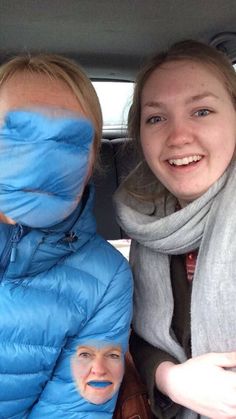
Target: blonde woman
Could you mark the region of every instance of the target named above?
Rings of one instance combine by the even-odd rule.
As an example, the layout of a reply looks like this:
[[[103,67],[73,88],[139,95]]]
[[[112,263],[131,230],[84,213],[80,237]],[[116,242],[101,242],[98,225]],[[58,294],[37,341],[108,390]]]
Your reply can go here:
[[[236,186],[235,152],[236,138],[236,76],[232,65],[224,55],[208,45],[193,41],[183,41],[172,46],[169,50],[158,55],[145,67],[138,77],[129,119],[130,134],[134,139],[140,152],[140,163],[117,193],[116,198],[118,219],[122,227],[132,239],[130,259],[135,281],[133,332],[131,340],[131,352],[148,388],[153,412],[157,418],[188,418],[207,417],[221,419],[236,417],[236,334],[235,330],[236,262],[235,218],[236,206],[235,190]]]
[[[124,258],[97,234],[93,211],[94,189],[90,179],[98,157],[102,125],[101,111],[96,94],[90,81],[77,64],[61,56],[47,55],[17,57],[0,67],[0,113],[1,117],[0,140],[0,214],[1,255],[0,332],[1,336],[0,349],[0,416],[6,418],[79,418],[99,419],[111,418],[116,401],[118,388],[102,403],[94,403],[86,399],[79,389],[71,367],[71,362],[81,344],[90,340],[111,345],[119,345],[123,357],[126,350],[131,312],[132,286],[130,270]]]

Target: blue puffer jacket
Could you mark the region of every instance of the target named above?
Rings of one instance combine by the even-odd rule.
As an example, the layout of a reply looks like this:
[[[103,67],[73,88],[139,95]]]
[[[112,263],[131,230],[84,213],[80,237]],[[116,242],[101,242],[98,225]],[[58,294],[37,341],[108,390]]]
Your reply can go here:
[[[104,340],[121,342],[123,347],[127,344],[131,312],[132,284],[130,271],[126,259],[108,243],[96,234],[95,222],[92,214],[93,200],[93,187],[89,186],[84,196],[83,206],[75,210],[67,220],[49,229],[26,229],[18,225],[13,226],[0,224],[0,237],[2,249],[1,267],[0,318],[0,418],[22,419],[28,418],[33,419],[37,418],[100,419],[111,418],[116,397],[101,405],[91,404],[80,397],[71,374],[70,361],[78,344],[86,339],[91,340]]]

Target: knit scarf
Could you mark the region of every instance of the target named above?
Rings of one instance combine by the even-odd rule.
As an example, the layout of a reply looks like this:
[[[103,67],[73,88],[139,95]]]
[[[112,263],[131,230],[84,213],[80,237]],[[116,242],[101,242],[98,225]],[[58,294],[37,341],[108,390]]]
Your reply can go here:
[[[171,285],[169,255],[177,255],[199,249],[198,257],[194,276],[191,301],[191,327],[192,357],[214,351],[219,352],[234,351],[236,347],[236,335],[235,331],[236,319],[235,301],[236,289],[236,241],[235,237],[236,225],[236,167],[233,163],[219,180],[203,195],[179,211],[175,212],[176,199],[170,195],[165,198],[158,200],[158,205],[154,203],[142,203],[129,195],[123,186],[115,194],[115,199],[118,221],[120,225],[132,239],[130,262],[133,269],[135,285],[133,327],[138,334],[153,345],[169,353],[181,362],[187,360],[183,349],[178,342],[171,327],[174,305]],[[199,415],[185,408],[180,415],[181,419],[194,419]]]

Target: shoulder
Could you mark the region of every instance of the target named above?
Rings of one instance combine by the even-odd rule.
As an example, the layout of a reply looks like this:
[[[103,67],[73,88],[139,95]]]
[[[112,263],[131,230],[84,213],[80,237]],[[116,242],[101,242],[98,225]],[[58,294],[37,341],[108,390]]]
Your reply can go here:
[[[73,268],[78,269],[83,272],[96,279],[103,286],[107,287],[113,279],[119,277],[120,285],[124,280],[127,285],[132,282],[131,270],[128,262],[122,254],[113,246],[99,235],[95,234],[80,250],[76,252],[64,261],[64,264]]]
[[[92,244],[97,255],[98,255],[98,247],[99,249],[99,256],[105,258],[103,259],[108,261],[111,260],[112,264],[115,269],[115,270],[121,265],[125,268],[129,269],[129,264],[127,260],[122,254],[115,246],[104,239],[100,236],[96,235]]]

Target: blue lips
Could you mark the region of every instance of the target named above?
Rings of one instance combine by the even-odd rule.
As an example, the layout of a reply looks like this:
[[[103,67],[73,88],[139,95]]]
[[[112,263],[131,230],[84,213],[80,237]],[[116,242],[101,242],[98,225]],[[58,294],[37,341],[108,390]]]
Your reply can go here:
[[[99,388],[104,388],[112,384],[110,381],[91,381],[87,383],[89,386]]]

